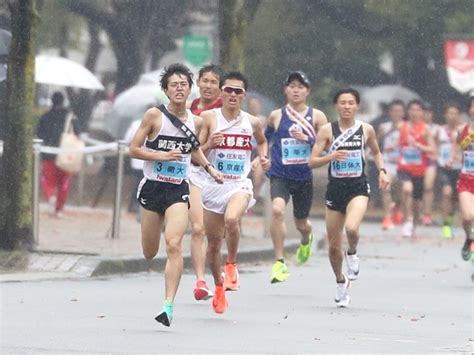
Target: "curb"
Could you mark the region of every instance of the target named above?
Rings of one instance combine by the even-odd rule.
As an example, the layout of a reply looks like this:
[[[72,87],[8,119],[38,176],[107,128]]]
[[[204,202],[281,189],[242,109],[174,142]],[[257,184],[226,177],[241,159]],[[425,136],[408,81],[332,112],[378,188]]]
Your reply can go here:
[[[166,263],[166,257],[163,256],[149,260],[142,258],[106,258],[84,257],[84,262],[96,263],[89,276],[94,277],[111,275],[116,274],[147,272],[151,271],[160,272],[164,271]],[[270,261],[274,259],[274,252],[273,248],[249,248],[238,252],[238,259],[239,263],[250,263],[260,261]],[[285,253],[294,253],[297,249],[299,245],[299,241],[290,241],[285,247]],[[192,269],[191,257],[189,253],[183,256],[184,269]],[[223,253],[223,258],[227,257],[227,253]]]

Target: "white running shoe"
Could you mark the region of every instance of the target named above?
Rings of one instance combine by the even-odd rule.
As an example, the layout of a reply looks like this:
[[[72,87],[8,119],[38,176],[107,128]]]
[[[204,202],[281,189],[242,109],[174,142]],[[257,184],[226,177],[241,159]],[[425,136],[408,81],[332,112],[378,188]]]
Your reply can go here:
[[[414,229],[414,225],[412,220],[408,220],[403,224],[402,231],[402,236],[408,238],[412,238],[413,236]]]
[[[347,267],[347,275],[350,281],[356,280],[358,278],[359,274],[359,259],[357,255],[358,254],[350,255],[349,255],[346,250],[345,254],[345,258]]]
[[[350,282],[348,278],[344,274],[344,279],[346,280],[342,283],[337,283],[336,290],[335,300],[337,307],[346,307],[349,305],[350,301],[350,297],[348,291],[348,290],[350,286]]]

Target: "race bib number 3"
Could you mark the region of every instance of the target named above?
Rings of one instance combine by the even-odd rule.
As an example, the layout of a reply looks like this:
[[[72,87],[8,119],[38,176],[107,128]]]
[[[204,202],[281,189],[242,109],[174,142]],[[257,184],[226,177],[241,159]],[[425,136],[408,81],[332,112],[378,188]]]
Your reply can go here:
[[[282,158],[282,163],[285,165],[304,164],[308,162],[310,157],[311,149],[310,145],[301,141],[297,139],[291,138],[285,138],[281,140]]]
[[[474,173],[474,151],[464,151],[463,156],[463,165],[462,172],[468,174],[473,175]]]
[[[331,161],[331,170],[332,176],[338,178],[357,177],[361,176],[363,171],[362,164],[362,159],[361,150],[355,151],[349,151],[348,154],[347,159],[343,161]]]
[[[235,160],[227,159],[229,160],[221,159],[216,159],[216,167],[219,172],[223,174],[225,179],[237,180],[242,178],[244,173],[244,162],[240,160]]]
[[[403,163],[407,165],[421,165],[422,163],[422,154],[420,150],[416,148],[409,147],[405,147],[404,149],[403,147],[402,155]]]
[[[187,168],[188,168],[187,164],[183,162],[169,161],[160,161],[155,163],[153,167],[153,171],[156,175],[157,181],[167,182],[176,184],[180,184],[187,176]]]

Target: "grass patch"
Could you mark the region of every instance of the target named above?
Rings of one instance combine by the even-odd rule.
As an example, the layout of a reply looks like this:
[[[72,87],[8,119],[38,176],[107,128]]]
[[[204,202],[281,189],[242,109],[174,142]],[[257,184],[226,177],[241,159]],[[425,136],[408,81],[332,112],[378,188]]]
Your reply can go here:
[[[14,251],[10,251],[0,250],[0,272],[7,272],[22,271],[26,269],[28,265],[29,261],[29,252],[20,250]]]

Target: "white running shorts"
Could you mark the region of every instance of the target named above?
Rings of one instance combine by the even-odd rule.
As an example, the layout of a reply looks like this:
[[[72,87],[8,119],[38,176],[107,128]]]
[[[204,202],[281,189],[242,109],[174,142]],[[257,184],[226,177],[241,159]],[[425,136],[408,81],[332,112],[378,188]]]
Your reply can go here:
[[[193,185],[198,187],[198,188],[202,189],[204,185],[208,182],[209,178],[209,174],[200,166],[191,165],[191,168],[188,175],[189,182]]]
[[[251,208],[255,204],[255,200],[253,197],[253,185],[251,180],[247,178],[246,180],[221,184],[213,183],[209,183],[203,186],[202,191],[202,205],[204,209],[219,214],[224,214],[228,203],[233,194],[239,192],[244,192],[250,195],[250,200],[247,209]]]

